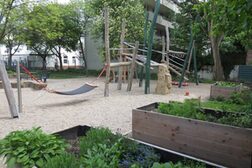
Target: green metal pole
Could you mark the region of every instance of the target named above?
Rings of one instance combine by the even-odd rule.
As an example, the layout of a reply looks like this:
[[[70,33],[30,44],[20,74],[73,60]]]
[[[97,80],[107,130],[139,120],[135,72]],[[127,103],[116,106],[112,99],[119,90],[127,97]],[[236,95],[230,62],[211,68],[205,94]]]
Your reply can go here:
[[[145,13],[145,18],[144,33],[144,44],[143,48],[144,50],[147,45],[147,38],[148,40],[147,36],[147,32],[148,24],[149,14],[147,10],[146,8]],[[142,87],[144,72],[144,67],[140,67],[140,76],[139,87]],[[145,52],[141,53],[144,55],[145,55]]]
[[[182,73],[180,79],[178,87],[181,88],[182,84],[183,83],[186,70],[186,69],[189,59],[192,48],[193,40],[192,26],[192,22],[191,24],[190,33],[190,41],[186,57],[183,67]]]
[[[197,72],[197,66],[196,53],[196,48],[194,45],[193,52],[194,68],[194,72],[195,80],[196,85],[199,85],[199,82]]]
[[[155,28],[158,15],[160,8],[160,0],[156,0],[154,15],[150,29],[149,37],[148,42],[148,48],[147,59],[145,67],[146,72],[145,76],[146,74],[145,81],[145,94],[149,94],[150,92],[150,65],[152,54],[153,41],[154,33]]]

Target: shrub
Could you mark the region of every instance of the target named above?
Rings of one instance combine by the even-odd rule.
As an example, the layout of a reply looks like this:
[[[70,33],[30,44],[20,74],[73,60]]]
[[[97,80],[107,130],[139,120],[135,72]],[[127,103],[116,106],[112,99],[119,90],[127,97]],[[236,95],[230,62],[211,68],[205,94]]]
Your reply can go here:
[[[81,166],[79,162],[75,157],[74,155],[65,153],[64,154],[57,156],[54,157],[49,159],[44,165],[43,168],[80,168]]]
[[[41,167],[45,161],[55,156],[60,155],[64,152],[67,146],[65,142],[53,135],[49,135],[44,133],[40,128],[33,128],[32,130],[16,131],[12,132],[8,135],[2,140],[0,140],[0,155],[4,156],[7,160],[6,161],[10,168],[15,165],[19,165],[25,168],[30,168],[34,166]]]
[[[88,149],[87,154],[84,155],[81,162],[82,162],[84,167],[91,168],[118,168],[119,166],[119,159],[121,154],[120,143],[119,141],[110,147],[105,144],[99,144],[90,149]]]
[[[96,128],[88,131],[85,137],[80,138],[80,155],[84,155],[87,154],[88,149],[92,149],[93,147],[98,145],[100,144],[104,144],[108,147],[110,147],[114,144],[116,143],[119,138],[119,135],[114,135],[109,129],[105,128]]]

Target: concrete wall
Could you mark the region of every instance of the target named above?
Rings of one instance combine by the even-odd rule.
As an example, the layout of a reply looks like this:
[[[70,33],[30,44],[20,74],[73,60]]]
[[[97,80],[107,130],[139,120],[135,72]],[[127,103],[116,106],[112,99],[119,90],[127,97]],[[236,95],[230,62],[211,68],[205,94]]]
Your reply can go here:
[[[99,70],[103,68],[103,64],[101,55],[99,53],[99,47],[103,46],[102,45],[102,39],[100,39],[97,41],[94,40],[91,36],[92,35],[88,35],[85,39],[86,54],[87,62],[87,69],[92,70]]]
[[[252,50],[248,50],[247,55],[246,63],[247,65],[251,65],[252,63]]]

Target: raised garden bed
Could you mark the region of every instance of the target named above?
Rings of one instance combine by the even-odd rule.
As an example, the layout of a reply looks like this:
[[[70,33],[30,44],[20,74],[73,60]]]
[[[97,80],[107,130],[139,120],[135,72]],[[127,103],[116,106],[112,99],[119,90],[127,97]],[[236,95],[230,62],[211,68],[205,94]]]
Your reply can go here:
[[[156,154],[160,156],[160,161],[161,163],[172,162],[174,163],[187,160],[187,162],[191,163],[195,162],[196,164],[199,163],[199,165],[203,163],[206,166],[203,166],[209,168],[218,167],[219,165],[209,162],[193,157],[177,152],[170,150],[169,150],[143,142],[138,141],[136,142],[148,148],[150,148],[154,150]],[[92,128],[88,126],[82,126],[80,125],[72,128],[70,128],[59,132],[53,133],[56,135],[61,137],[62,138],[67,140],[72,146],[72,151],[69,151],[76,154],[76,151],[80,150],[78,149],[73,149],[76,145],[75,142],[81,137],[86,136],[87,131],[88,131]],[[135,140],[130,138],[128,135],[129,140],[135,142]],[[195,168],[193,167],[192,167],[188,165],[188,168]]]
[[[224,166],[238,168],[252,168],[252,128],[243,128],[220,124],[209,122],[193,119],[158,113],[157,110],[159,103],[154,103],[149,105],[132,110],[132,137],[135,139],[156,145],[168,149],[193,156],[205,160]],[[213,113],[217,116],[222,114],[217,113],[208,109],[206,113]]]
[[[237,85],[233,84],[230,85],[226,84],[227,85],[223,84],[216,83],[213,85],[211,85],[210,95],[210,99],[211,98],[215,99],[220,97],[225,98],[229,98],[234,92],[238,92],[241,91],[241,85]]]

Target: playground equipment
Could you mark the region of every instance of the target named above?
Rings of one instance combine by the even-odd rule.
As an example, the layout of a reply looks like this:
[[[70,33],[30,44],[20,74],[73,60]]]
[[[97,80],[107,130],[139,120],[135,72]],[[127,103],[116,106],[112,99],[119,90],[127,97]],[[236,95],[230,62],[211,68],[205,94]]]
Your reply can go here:
[[[11,85],[11,84],[8,77],[7,71],[6,71],[4,62],[1,59],[0,62],[0,79],[2,80],[6,96],[9,106],[11,114],[12,117],[14,118],[18,118],[19,116],[18,111],[18,107],[17,107],[13,91]]]

